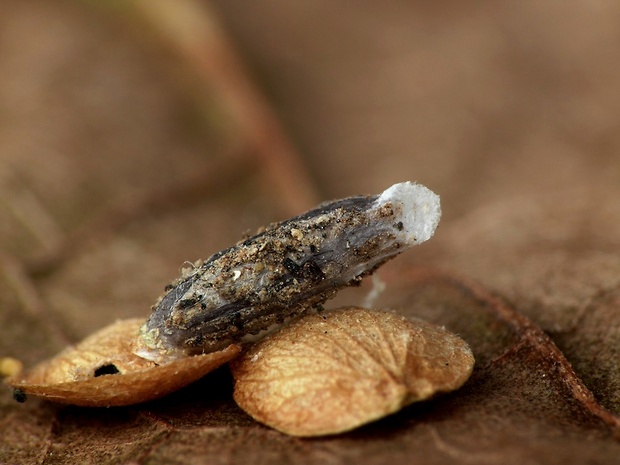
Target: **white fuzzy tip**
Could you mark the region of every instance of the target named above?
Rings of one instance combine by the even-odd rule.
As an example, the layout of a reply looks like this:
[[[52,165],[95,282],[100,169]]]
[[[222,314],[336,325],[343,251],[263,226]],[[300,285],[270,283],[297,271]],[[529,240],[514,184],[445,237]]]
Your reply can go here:
[[[391,186],[382,193],[374,203],[377,209],[389,203],[393,206],[397,220],[402,223],[399,236],[409,245],[416,245],[430,239],[433,235],[441,217],[440,197],[425,186],[410,182],[403,182]]]

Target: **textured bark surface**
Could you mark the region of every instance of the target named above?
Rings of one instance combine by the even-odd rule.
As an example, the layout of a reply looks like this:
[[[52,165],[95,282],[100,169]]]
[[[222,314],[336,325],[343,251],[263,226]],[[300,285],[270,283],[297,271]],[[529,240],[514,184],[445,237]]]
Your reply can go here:
[[[514,464],[617,463],[620,452],[620,152],[620,65],[620,6],[604,1],[494,2],[287,2],[215,1],[215,9],[302,155],[294,176],[302,166],[321,200],[379,191],[400,180],[416,180],[442,195],[443,217],[435,238],[386,266],[378,275],[386,286],[373,305],[444,325],[468,341],[477,360],[472,378],[459,390],[343,435],[309,441],[292,438],[257,424],[233,403],[230,376],[224,368],[164,399],[133,407],[98,409],[60,406],[35,399],[17,405],[7,388],[0,397],[0,464],[308,463],[491,463]],[[117,319],[144,316],[184,262],[204,258],[242,238],[243,232],[299,212],[290,210],[312,198],[299,182],[278,184],[263,166],[282,166],[257,149],[258,138],[238,133],[218,96],[190,57],[182,56],[132,9],[95,7],[92,2],[6,1],[0,20],[0,356],[13,356],[30,366]],[[332,306],[363,304],[373,285],[371,281],[338,296]]]

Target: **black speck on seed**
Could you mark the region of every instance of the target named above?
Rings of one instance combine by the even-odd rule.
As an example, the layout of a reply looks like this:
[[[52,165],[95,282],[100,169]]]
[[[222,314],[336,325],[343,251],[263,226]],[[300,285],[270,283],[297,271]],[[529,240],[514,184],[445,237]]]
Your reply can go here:
[[[290,273],[294,276],[298,276],[300,273],[301,267],[290,258],[286,257],[282,262],[282,264],[287,270]]]
[[[318,264],[312,259],[307,260],[302,266],[302,276],[305,278],[315,282],[325,279],[325,275]]]
[[[120,373],[120,372],[117,367],[113,364],[107,364],[97,368],[94,372],[94,377],[98,377],[106,375],[112,375]]]
[[[181,309],[186,309],[194,306],[198,301],[197,299],[193,298],[189,298],[187,299],[183,299],[179,301],[178,306]]]
[[[396,224],[396,228],[400,231],[402,231],[404,227],[404,225],[402,221],[400,221]]]
[[[16,402],[20,403],[24,403],[27,399],[27,397],[26,393],[22,390],[16,387],[13,391],[13,398]]]
[[[164,291],[167,292],[171,290],[175,287],[173,284],[169,284],[165,286]]]

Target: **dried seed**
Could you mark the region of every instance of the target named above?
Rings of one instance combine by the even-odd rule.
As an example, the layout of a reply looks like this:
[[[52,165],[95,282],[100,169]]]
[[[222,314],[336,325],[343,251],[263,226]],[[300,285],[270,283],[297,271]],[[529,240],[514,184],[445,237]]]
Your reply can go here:
[[[285,433],[298,436],[314,436],[340,433],[395,412],[409,403],[429,398],[438,393],[457,389],[470,377],[474,362],[472,352],[463,340],[443,329],[422,320],[409,321],[395,314],[358,308],[349,308],[316,315],[308,315],[258,343],[231,363],[235,384],[234,399],[244,410],[257,420]]]
[[[197,380],[209,372],[233,358],[241,349],[237,346],[231,346],[221,351],[205,355],[187,358],[159,366],[134,354],[137,335],[143,320],[135,319],[119,321],[95,333],[74,347],[70,347],[53,358],[36,366],[27,373],[10,378],[6,381],[14,388],[14,396],[17,401],[25,400],[26,394],[42,397],[53,401],[84,406],[113,406],[128,405],[146,401],[161,397]]]
[[[359,283],[362,277],[371,273],[383,263],[409,247],[423,242],[432,236],[440,217],[439,197],[423,186],[412,183],[401,183],[393,186],[378,196],[358,196],[330,202],[292,219],[273,225],[257,235],[212,256],[201,265],[187,270],[158,301],[141,331],[141,342],[137,354],[157,362],[217,350],[229,344],[247,340],[299,316],[307,310],[324,302],[345,286]]]

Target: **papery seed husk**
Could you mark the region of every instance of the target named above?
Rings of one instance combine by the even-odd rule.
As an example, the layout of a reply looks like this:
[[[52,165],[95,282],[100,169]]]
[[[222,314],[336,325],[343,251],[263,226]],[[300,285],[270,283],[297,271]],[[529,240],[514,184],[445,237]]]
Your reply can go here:
[[[315,436],[333,434],[349,430],[395,412],[408,404],[459,388],[470,376],[475,361],[467,344],[457,336],[433,324],[419,320],[410,321],[394,313],[358,308],[347,308],[305,317],[259,343],[231,363],[235,384],[234,397],[239,406],[257,420],[285,433],[298,436]]]
[[[41,397],[54,402],[95,407],[123,406],[152,400],[169,394],[193,382],[235,357],[240,352],[240,347],[232,345],[220,351],[208,354],[188,357],[163,365],[158,365],[135,354],[136,337],[143,320],[139,319],[119,321],[93,334],[75,346],[65,350],[53,358],[41,363],[25,373],[8,379],[7,383],[29,395]],[[117,373],[95,377],[95,371],[99,368],[113,366]]]

